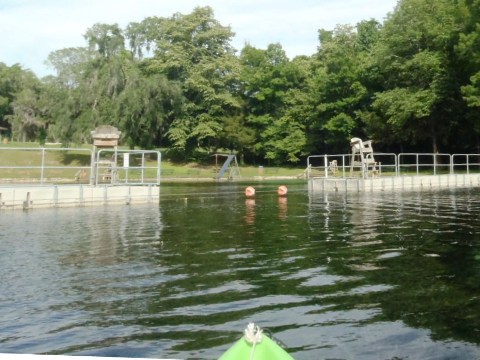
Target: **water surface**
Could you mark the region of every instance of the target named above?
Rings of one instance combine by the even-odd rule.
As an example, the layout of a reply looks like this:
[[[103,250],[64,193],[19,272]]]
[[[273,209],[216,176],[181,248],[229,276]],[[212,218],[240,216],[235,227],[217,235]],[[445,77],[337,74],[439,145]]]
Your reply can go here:
[[[0,352],[165,358],[216,359],[240,336],[250,320],[270,331],[296,359],[480,359],[480,222],[480,190],[449,190],[434,192],[406,192],[371,194],[309,194],[304,183],[290,184],[287,198],[277,197],[275,183],[255,184],[257,191],[256,199],[245,199],[242,184],[163,185],[159,205],[143,205],[32,210],[28,212],[0,210]]]

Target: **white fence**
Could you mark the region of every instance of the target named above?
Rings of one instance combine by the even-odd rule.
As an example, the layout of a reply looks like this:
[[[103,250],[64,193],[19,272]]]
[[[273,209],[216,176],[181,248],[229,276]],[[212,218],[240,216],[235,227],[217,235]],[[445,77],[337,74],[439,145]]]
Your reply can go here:
[[[325,178],[347,178],[358,177],[362,178],[388,176],[415,175],[420,175],[467,174],[480,172],[480,154],[438,154],[430,153],[402,153],[398,154],[388,153],[374,153],[375,163],[375,173],[371,173],[371,169],[365,170],[362,166],[352,162],[352,154],[322,155],[309,156],[307,160],[307,174],[308,178],[322,177]]]
[[[1,183],[42,184],[64,184],[73,183],[95,185],[103,184],[114,185],[158,185],[160,181],[161,155],[159,151],[141,150],[102,149],[95,153],[92,149],[47,147],[36,148],[14,147],[0,147],[0,179]]]

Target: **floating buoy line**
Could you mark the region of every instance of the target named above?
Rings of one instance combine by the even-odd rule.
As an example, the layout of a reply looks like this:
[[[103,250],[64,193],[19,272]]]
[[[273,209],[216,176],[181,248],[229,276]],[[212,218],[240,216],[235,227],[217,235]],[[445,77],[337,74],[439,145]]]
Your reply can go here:
[[[220,196],[238,195],[240,191],[222,191],[220,192],[200,192],[196,193],[192,192],[188,193],[164,194],[160,193],[160,200],[182,200],[186,202],[190,199],[199,199],[203,200],[216,198]],[[287,196],[288,190],[287,185],[280,185],[277,189],[273,190],[262,190],[258,191],[254,186],[248,186],[243,190],[243,194],[248,198],[254,199],[256,195],[263,194],[268,194],[274,192],[276,192],[278,196],[283,197]]]

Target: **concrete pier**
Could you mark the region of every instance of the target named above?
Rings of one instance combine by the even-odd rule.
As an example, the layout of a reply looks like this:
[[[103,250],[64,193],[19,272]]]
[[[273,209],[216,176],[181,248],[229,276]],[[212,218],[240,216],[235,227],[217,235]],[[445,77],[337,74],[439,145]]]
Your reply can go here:
[[[434,175],[391,176],[386,176],[367,178],[358,178],[312,177],[308,179],[308,184],[309,190],[315,192],[329,191],[342,192],[363,192],[386,191],[415,190],[427,190],[445,188],[457,188],[480,187],[480,174],[456,174]]]
[[[73,185],[0,185],[0,209],[23,209],[25,210],[38,208],[57,207],[92,206],[96,205],[115,204],[158,203],[159,199],[160,189],[158,185],[129,186],[112,186],[107,185],[99,186],[77,184]]]

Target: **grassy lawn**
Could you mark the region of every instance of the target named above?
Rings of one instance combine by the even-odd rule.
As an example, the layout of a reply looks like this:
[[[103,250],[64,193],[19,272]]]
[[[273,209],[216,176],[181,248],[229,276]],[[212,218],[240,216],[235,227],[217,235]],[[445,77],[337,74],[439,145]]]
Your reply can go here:
[[[0,145],[0,182],[10,180],[38,181],[42,173],[41,164],[44,163],[43,176],[49,182],[75,183],[76,182],[87,183],[89,179],[92,145],[79,146],[65,151],[59,144],[44,146],[45,152],[38,143],[10,143]],[[212,157],[212,164],[202,164],[192,163],[180,164],[162,160],[161,167],[161,181],[189,179],[215,179],[223,162],[216,164]],[[241,178],[250,178],[301,177],[306,167],[289,168],[285,167],[255,166],[239,166],[238,172]],[[147,156],[145,166],[151,169],[145,169],[143,173],[134,166],[138,166],[139,160],[131,156],[129,172],[122,170],[118,171],[119,180],[124,180],[126,176],[132,182],[137,177],[156,178],[157,158],[151,159]],[[122,167],[120,158],[116,166]],[[228,170],[224,177],[228,178]]]

